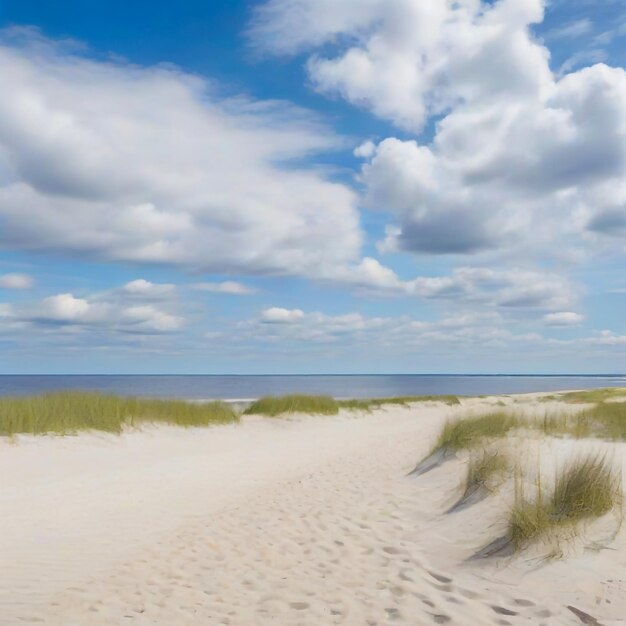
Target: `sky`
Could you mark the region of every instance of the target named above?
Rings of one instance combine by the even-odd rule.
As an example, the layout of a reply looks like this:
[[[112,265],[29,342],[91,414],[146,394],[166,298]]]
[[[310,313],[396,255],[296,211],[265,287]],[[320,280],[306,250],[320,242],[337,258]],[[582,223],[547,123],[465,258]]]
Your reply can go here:
[[[626,373],[626,0],[182,0],[178,1],[0,0],[0,373],[240,373]]]

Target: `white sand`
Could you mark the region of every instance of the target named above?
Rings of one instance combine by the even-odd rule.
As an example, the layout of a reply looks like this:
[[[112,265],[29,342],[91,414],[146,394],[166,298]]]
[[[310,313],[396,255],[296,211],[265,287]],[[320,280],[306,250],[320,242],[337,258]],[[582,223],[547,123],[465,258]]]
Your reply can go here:
[[[468,509],[450,516],[442,513],[457,499],[466,461],[462,456],[421,477],[405,477],[430,447],[446,417],[499,401],[485,398],[460,408],[435,405],[383,409],[369,415],[280,419],[250,419],[237,426],[187,430],[159,427],[118,437],[88,434],[73,437],[20,437],[16,443],[0,442],[0,626],[16,624],[206,626],[221,625],[321,626],[335,624],[362,626],[442,624],[465,626],[499,624],[626,624],[626,530],[617,530],[610,516],[591,527],[583,539],[567,547],[567,558],[544,562],[541,548],[511,559],[467,564],[467,557],[501,533],[509,487]],[[609,447],[623,461],[625,447],[591,442],[556,441],[549,444],[531,441],[522,446],[530,467],[540,457],[566,456],[576,449]],[[517,407],[534,405],[535,397],[506,399]],[[568,604],[595,617],[597,622],[575,616]]]

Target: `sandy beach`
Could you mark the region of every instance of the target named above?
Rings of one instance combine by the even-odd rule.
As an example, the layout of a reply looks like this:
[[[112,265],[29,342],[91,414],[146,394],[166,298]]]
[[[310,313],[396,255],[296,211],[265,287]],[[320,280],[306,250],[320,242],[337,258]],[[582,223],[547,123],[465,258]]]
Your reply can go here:
[[[512,557],[468,561],[475,552],[502,534],[512,487],[506,483],[487,498],[458,513],[445,514],[459,496],[467,458],[463,453],[423,476],[406,476],[429,451],[447,418],[506,406],[528,414],[551,409],[539,394],[464,400],[456,407],[433,402],[359,412],[342,411],[338,416],[245,417],[240,424],[205,428],[146,427],[119,436],[87,433],[69,437],[27,436],[0,439],[0,556],[0,625],[46,624],[58,626],[182,625],[277,626],[487,625],[626,624],[626,531],[611,514],[593,523],[555,559],[540,545]],[[615,462],[624,464],[626,445],[591,440],[551,439],[530,435],[522,441],[508,443],[528,466],[547,463],[590,449],[608,453]]]

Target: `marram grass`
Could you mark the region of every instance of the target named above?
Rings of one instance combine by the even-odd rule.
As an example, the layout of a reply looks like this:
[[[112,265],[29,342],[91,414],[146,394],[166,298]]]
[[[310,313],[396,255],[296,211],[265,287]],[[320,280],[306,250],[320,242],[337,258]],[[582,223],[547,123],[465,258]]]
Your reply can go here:
[[[547,415],[539,422],[531,425],[540,428],[547,436],[571,436],[575,438],[595,438],[616,441],[626,441],[626,402],[602,402],[591,408],[575,414],[555,414]]]
[[[554,534],[564,529],[575,530],[578,523],[582,521],[601,517],[615,508],[622,505],[622,495],[621,474],[617,471],[602,456],[591,455],[576,460],[558,471],[552,491],[548,496],[539,476],[537,480],[535,497],[531,501],[525,497],[522,480],[518,475],[515,482],[515,500],[509,517],[508,534],[516,550],[522,549],[534,541]]]
[[[612,399],[623,397],[626,397],[626,388],[602,388],[600,389],[595,389],[570,392],[554,396],[552,396],[552,399],[564,401],[570,403],[597,403]]]
[[[336,415],[340,409],[368,411],[386,405],[394,405],[407,406],[412,403],[431,401],[449,404],[459,404],[459,399],[455,396],[409,396],[385,398],[359,399],[337,400],[329,396],[308,395],[300,394],[281,396],[266,396],[255,401],[245,410],[244,414],[255,414],[269,416],[276,416],[284,414],[295,413],[326,415]]]
[[[172,400],[147,399],[81,392],[60,392],[24,397],[0,397],[0,435],[29,434],[68,434],[84,430],[94,430],[120,433],[124,427],[152,422],[183,426],[204,426],[234,422],[238,419],[232,408],[222,402],[194,403]]]
[[[509,468],[509,461],[506,454],[501,451],[485,449],[479,452],[473,452],[470,455],[465,483],[465,494],[480,488],[491,490],[502,475],[506,473]]]
[[[441,449],[445,449],[453,452],[474,447],[486,438],[497,438],[504,437],[511,430],[519,425],[519,419],[506,413],[493,413],[485,415],[450,421],[446,423],[434,447],[433,452]]]
[[[324,415],[334,415],[338,413],[339,409],[337,401],[329,396],[319,396],[292,394],[294,395],[276,396],[265,396],[253,402],[244,412],[244,414],[253,415],[277,416],[282,414],[297,413]]]
[[[449,405],[456,405],[460,404],[459,398],[454,395],[424,395],[420,396],[403,396],[384,398],[358,399],[356,400],[342,400],[338,401],[339,407],[348,409],[352,408],[368,410],[386,405],[390,405],[407,406],[413,403],[428,402],[440,402]]]

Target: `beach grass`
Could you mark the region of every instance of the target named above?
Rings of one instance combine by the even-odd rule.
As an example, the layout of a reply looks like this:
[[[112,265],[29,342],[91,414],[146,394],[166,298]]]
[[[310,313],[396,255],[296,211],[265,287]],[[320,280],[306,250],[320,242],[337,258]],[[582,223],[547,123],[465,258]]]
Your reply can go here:
[[[457,396],[408,396],[384,398],[373,398],[336,400],[330,396],[316,395],[293,394],[282,396],[265,396],[255,401],[245,410],[243,414],[252,415],[277,416],[284,414],[296,413],[326,415],[336,415],[340,409],[359,411],[369,411],[387,405],[407,406],[412,403],[432,401],[445,403],[451,405],[460,403]]]
[[[599,389],[584,390],[565,393],[552,397],[554,399],[570,403],[590,403],[594,404],[622,397],[626,397],[626,388],[603,388]]]
[[[31,434],[69,434],[86,430],[93,430],[119,433],[127,426],[133,427],[152,422],[189,427],[236,422],[238,418],[232,408],[222,402],[193,403],[175,400],[146,399],[85,392],[57,392],[33,396],[0,398],[0,435]]]
[[[284,414],[299,413],[319,415],[336,415],[339,411],[339,406],[336,400],[330,396],[293,394],[294,395],[276,396],[266,396],[259,399],[250,404],[243,413],[247,415],[261,415],[273,417]]]
[[[626,403],[606,402],[597,405],[591,409],[583,412],[578,418],[582,425],[592,434],[597,437],[617,441],[626,441]]]
[[[604,457],[597,455],[589,455],[578,459],[558,470],[552,493],[547,495],[539,475],[537,479],[534,500],[529,500],[525,497],[523,483],[520,476],[516,474],[515,487],[515,500],[510,514],[508,526],[508,535],[516,550],[522,549],[534,541],[564,529],[575,530],[577,524],[583,520],[601,517],[617,506],[621,506],[622,491],[621,476]]]
[[[358,399],[354,400],[341,400],[337,402],[341,408],[370,410],[374,408],[379,408],[386,405],[408,406],[413,403],[428,402],[438,402],[450,405],[459,405],[460,403],[458,396],[452,395],[424,395],[422,396],[403,396],[384,398]]]
[[[497,412],[479,416],[449,421],[445,424],[431,453],[443,449],[453,452],[474,447],[483,439],[504,437],[514,428],[519,427],[519,419],[507,413]]]
[[[465,493],[469,493],[480,488],[491,489],[495,481],[509,469],[509,461],[506,454],[501,451],[485,449],[479,452],[475,452],[470,455],[465,482]]]
[[[562,413],[546,414],[541,420],[528,424],[540,429],[548,436],[570,436],[576,438],[595,438],[613,441],[626,441],[626,403],[618,402],[601,402],[593,407],[574,414]]]

